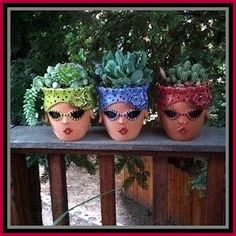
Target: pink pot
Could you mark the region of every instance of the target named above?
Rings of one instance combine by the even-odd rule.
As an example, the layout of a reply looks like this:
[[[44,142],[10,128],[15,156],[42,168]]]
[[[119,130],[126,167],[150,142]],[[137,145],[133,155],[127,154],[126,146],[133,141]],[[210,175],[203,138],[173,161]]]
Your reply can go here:
[[[196,138],[198,135],[204,123],[208,116],[208,109],[212,98],[211,95],[210,87],[205,85],[195,86],[174,87],[170,86],[164,86],[158,84],[157,87],[158,96],[158,100],[157,105],[160,122],[166,133],[171,139],[179,141],[188,141]]]

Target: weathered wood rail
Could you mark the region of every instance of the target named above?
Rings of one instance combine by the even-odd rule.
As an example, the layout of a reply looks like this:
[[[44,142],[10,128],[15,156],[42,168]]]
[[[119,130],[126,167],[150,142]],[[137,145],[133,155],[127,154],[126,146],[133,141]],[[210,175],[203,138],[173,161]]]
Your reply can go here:
[[[168,225],[170,221],[167,210],[168,188],[167,190],[168,172],[168,157],[175,157],[188,158],[200,155],[208,159],[208,174],[206,195],[204,199],[203,216],[202,214],[201,225],[225,225],[225,220],[224,207],[225,201],[225,155],[226,151],[225,128],[203,128],[198,138],[192,141],[184,142],[174,141],[166,137],[164,133],[158,129],[143,129],[138,138],[132,141],[124,142],[118,142],[111,139],[107,134],[103,127],[92,127],[84,139],[73,142],[64,142],[57,139],[52,132],[51,127],[39,127],[17,126],[10,129],[10,140],[11,158],[10,165],[12,194],[11,195],[11,210],[10,225],[39,225],[43,223],[40,217],[32,219],[32,204],[29,204],[32,198],[30,190],[32,181],[27,173],[26,158],[26,154],[35,153],[44,153],[48,154],[53,220],[57,219],[62,213],[68,209],[68,204],[64,155],[69,153],[86,154],[97,154],[99,158],[100,182],[100,194],[115,189],[114,154],[127,154],[134,153],[153,157],[153,225]],[[102,225],[116,225],[116,212],[115,191],[101,197],[101,203]],[[39,203],[35,203],[34,212],[37,216],[41,216]],[[59,225],[69,225],[69,219],[67,215]],[[176,200],[176,204],[181,208],[181,202]]]

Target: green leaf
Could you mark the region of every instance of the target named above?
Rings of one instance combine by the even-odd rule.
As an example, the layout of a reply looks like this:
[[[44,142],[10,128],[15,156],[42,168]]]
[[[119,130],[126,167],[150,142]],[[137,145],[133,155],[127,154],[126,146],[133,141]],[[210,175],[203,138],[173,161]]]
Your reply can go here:
[[[115,69],[115,68],[117,65],[115,61],[113,60],[109,60],[106,65],[105,68],[106,72],[108,72],[113,73]]]
[[[110,51],[103,57],[103,61],[106,62],[110,60],[115,60],[114,55],[112,51]]]
[[[131,78],[131,83],[134,84],[138,85],[141,81],[143,78],[143,72],[140,70],[136,70],[138,71],[135,71]]]
[[[123,69],[124,65],[124,61],[125,59],[123,54],[121,50],[117,50],[115,54],[115,58],[117,63],[120,67],[120,69],[121,67],[123,71],[124,67]]]

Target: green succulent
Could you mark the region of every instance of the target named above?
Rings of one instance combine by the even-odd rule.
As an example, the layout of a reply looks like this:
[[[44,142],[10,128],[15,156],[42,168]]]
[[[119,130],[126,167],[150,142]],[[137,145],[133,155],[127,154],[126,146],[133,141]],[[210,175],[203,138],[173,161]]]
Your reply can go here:
[[[202,84],[208,80],[208,75],[202,65],[198,63],[192,65],[190,61],[186,61],[184,64],[178,64],[176,65],[172,68],[168,69],[167,74],[164,73],[164,71],[161,71],[161,75],[160,84],[167,85],[174,85],[178,86],[191,85],[198,85]]]
[[[99,86],[120,88],[125,87],[132,87],[147,84],[151,82],[151,78],[152,70],[146,68],[147,60],[147,55],[144,51],[132,52],[134,53],[128,52],[125,54],[120,50],[116,50],[115,54],[110,50],[103,58],[101,64],[95,64],[95,74],[99,76],[100,80]]]
[[[87,86],[91,82],[89,77],[86,71],[83,67],[82,65],[73,63],[66,63],[62,64],[58,63],[55,67],[49,66],[48,66],[47,70],[47,74],[46,72],[42,78],[42,76],[38,76],[34,78],[33,83],[37,87],[59,88],[75,88]]]
[[[42,88],[55,88],[53,89],[62,88],[75,88],[84,87],[93,84],[93,80],[89,77],[86,71],[82,65],[73,63],[63,63],[65,64],[58,63],[55,67],[51,66],[48,66],[47,71],[43,76],[36,76],[33,80],[31,88],[27,89],[24,96],[23,107],[23,112],[27,123],[32,126],[36,125],[38,121],[38,114],[35,107],[36,105],[36,101]]]

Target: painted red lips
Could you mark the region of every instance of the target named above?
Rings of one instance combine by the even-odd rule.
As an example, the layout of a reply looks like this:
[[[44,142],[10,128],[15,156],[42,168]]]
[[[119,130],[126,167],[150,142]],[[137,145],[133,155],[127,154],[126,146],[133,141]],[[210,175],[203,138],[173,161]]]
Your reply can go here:
[[[119,132],[121,135],[125,135],[128,131],[129,130],[125,128],[121,128],[119,131]]]
[[[73,131],[71,128],[65,128],[67,129],[63,130],[64,133],[68,135]]]
[[[188,131],[185,127],[181,127],[176,130],[182,135],[187,135]]]

